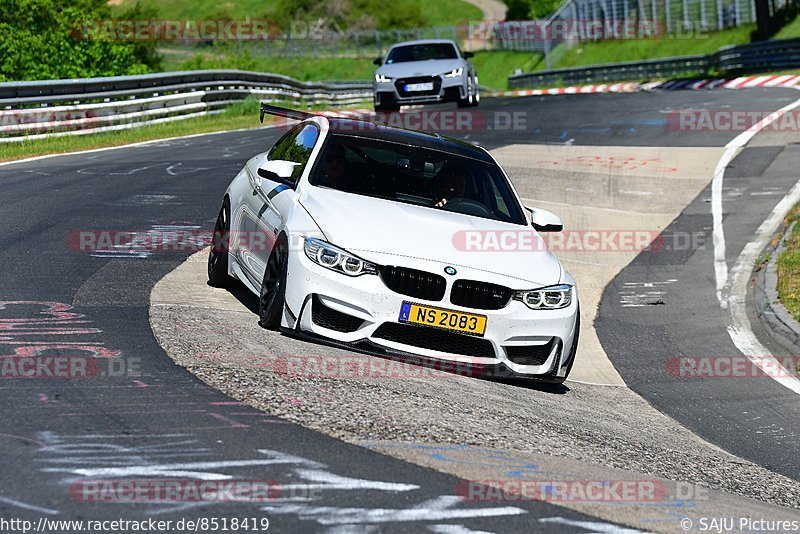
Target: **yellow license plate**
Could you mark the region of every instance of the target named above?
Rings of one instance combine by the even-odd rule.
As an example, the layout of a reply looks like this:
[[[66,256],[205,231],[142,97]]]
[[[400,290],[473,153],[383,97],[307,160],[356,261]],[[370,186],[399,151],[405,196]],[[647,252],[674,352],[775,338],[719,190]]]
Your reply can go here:
[[[400,323],[410,323],[434,327],[479,336],[483,336],[486,326],[487,316],[449,310],[406,302],[402,303],[399,319]]]

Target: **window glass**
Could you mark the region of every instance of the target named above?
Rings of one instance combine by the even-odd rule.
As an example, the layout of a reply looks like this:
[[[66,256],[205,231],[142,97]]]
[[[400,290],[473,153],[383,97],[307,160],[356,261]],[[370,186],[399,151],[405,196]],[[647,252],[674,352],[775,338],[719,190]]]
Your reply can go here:
[[[296,166],[292,174],[291,181],[295,184],[305,168],[315,144],[319,136],[319,130],[315,124],[302,124],[297,126],[281,138],[270,151],[268,155],[268,160],[279,160],[292,161],[301,164]]]
[[[412,45],[399,46],[392,49],[387,58],[386,63],[389,64],[414,61],[445,59],[456,59],[459,57],[454,46],[449,43],[428,43]]]
[[[310,179],[312,185],[429,208],[455,212],[500,221],[526,225],[527,221],[510,185],[497,164],[440,151],[382,140],[339,134],[331,134]]]

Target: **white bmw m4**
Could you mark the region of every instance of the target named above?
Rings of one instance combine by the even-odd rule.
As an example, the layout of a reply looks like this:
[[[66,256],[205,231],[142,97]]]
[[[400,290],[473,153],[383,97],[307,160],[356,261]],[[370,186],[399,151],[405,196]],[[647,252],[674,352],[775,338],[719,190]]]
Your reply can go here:
[[[251,158],[228,186],[216,224],[208,265],[209,283],[224,287],[235,277],[259,297],[260,324],[267,328],[375,354],[478,366],[491,376],[522,377],[557,383],[564,382],[574,362],[579,332],[579,304],[574,280],[547,248],[539,233],[562,230],[561,219],[547,211],[525,207],[502,168],[484,148],[435,134],[410,131],[359,120],[318,116],[262,104],[262,112],[300,120],[267,151]]]

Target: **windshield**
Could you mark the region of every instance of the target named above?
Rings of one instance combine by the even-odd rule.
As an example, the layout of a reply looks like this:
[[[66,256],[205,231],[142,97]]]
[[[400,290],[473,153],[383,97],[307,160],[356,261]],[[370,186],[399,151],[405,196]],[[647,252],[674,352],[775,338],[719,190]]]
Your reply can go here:
[[[454,46],[450,43],[429,43],[422,44],[399,46],[392,49],[386,59],[386,64],[416,61],[446,59],[457,59],[458,55]]]
[[[507,180],[497,165],[458,155],[393,142],[339,134],[330,135],[323,153],[311,176],[310,184],[351,193],[512,223],[527,225],[526,220]]]

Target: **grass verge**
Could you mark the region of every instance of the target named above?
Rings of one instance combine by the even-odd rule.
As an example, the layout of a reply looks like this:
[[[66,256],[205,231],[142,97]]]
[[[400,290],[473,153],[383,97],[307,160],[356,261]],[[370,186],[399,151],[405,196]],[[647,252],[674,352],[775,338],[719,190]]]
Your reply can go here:
[[[130,144],[139,142],[211,132],[260,127],[259,118],[259,100],[249,99],[228,107],[220,114],[154,125],[148,125],[121,131],[67,136],[8,143],[0,143],[0,161],[8,161],[51,154],[65,153]],[[309,109],[326,109],[320,105]],[[372,104],[365,102],[362,107],[367,107]],[[267,125],[269,117],[264,121]]]
[[[370,81],[377,67],[372,62],[373,58],[355,58],[333,57],[323,59],[311,57],[259,57],[244,51],[221,54],[217,53],[200,53],[188,58],[183,51],[175,49],[165,49],[161,51],[164,57],[164,71],[230,68],[287,75],[302,81],[336,80],[341,81]],[[494,90],[505,90],[507,86],[507,79],[517,68],[527,71],[534,69],[542,59],[540,55],[527,52],[505,51],[479,51],[471,61],[476,66],[481,86]]]
[[[592,43],[584,43],[562,51],[557,48],[553,53],[556,57],[554,68],[567,68],[623,61],[638,61],[676,56],[714,53],[723,46],[750,43],[750,33],[755,29],[755,25],[746,25],[741,27],[682,38],[642,39],[628,39],[614,40]],[[544,62],[539,62],[535,70],[545,70]]]
[[[800,224],[796,224],[800,219],[800,204],[797,204],[787,216],[784,222],[788,225],[795,223],[792,231],[785,241],[783,249],[777,261],[778,293],[780,300],[794,318],[800,322]]]

